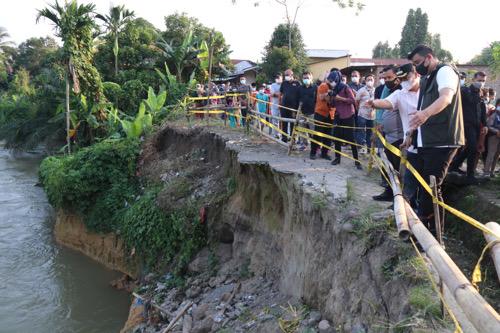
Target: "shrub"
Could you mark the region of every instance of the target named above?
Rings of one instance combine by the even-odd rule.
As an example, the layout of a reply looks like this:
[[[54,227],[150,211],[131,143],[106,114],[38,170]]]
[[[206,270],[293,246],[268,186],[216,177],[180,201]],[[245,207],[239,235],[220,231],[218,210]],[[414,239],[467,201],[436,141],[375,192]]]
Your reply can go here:
[[[47,157],[40,166],[40,179],[45,189],[50,203],[55,207],[74,211],[84,216],[86,224],[92,229],[98,231],[109,231],[113,229],[113,215],[116,211],[126,207],[127,203],[136,195],[138,187],[135,183],[136,160],[139,152],[139,140],[125,139],[116,140],[108,139],[86,148],[82,149],[70,156],[54,157]]]

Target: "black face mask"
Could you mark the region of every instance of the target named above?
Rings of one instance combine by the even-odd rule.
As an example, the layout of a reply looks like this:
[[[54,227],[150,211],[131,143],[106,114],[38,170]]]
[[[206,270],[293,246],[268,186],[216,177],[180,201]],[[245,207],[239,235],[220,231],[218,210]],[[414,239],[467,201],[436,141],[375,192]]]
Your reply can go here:
[[[416,69],[417,73],[421,75],[421,76],[425,76],[427,75],[429,71],[428,67],[427,67],[424,65],[425,61],[425,59],[422,63],[417,66],[416,65]]]
[[[397,85],[396,83],[396,79],[394,79],[390,81],[385,81],[385,83],[386,87],[390,90],[394,89]]]

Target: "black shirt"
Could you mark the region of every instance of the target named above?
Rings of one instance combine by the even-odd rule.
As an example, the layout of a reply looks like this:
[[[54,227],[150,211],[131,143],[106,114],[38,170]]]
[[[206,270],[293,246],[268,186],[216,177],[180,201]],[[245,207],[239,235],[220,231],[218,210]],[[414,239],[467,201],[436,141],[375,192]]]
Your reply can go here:
[[[313,114],[315,109],[316,97],[316,93],[317,89],[316,85],[313,84],[308,86],[302,85],[300,86],[299,93],[299,102],[302,103],[302,108],[301,110],[304,114],[309,115]]]
[[[281,84],[280,91],[282,95],[282,105],[286,107],[294,109],[298,109],[299,103],[299,92],[301,85],[298,81],[294,80],[292,81],[285,81]]]
[[[380,99],[382,95],[383,90],[385,86],[385,85],[382,84],[377,87],[376,88],[374,94],[374,98],[376,99]]]
[[[482,103],[479,93],[479,89],[472,86],[464,86],[460,88],[462,103],[462,108],[464,124],[472,126],[477,128],[481,124],[485,125],[486,120],[485,113],[484,103]]]

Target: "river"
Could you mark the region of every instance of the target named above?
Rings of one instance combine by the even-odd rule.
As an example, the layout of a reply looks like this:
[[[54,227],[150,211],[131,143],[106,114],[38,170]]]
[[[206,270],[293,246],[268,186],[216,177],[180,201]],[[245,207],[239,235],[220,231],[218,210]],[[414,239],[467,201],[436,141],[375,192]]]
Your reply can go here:
[[[127,293],[115,290],[109,286],[109,282],[118,277],[119,273],[109,270],[81,254],[56,244],[53,235],[53,213],[42,188],[35,186],[38,180],[37,173],[41,155],[25,153],[15,157],[0,147],[0,333],[25,333],[29,332],[48,333],[70,332],[97,333],[118,332],[127,319],[130,297]]]

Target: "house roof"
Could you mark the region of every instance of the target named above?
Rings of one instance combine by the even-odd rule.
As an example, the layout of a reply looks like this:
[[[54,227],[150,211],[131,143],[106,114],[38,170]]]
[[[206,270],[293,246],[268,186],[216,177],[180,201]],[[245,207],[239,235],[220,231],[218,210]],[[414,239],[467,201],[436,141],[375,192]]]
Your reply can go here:
[[[241,75],[248,71],[253,70],[257,70],[258,68],[258,66],[254,63],[248,60],[243,60],[233,65],[235,66],[232,75]]]
[[[387,66],[393,64],[398,65],[402,65],[410,62],[406,59],[390,58],[382,58],[378,59],[366,58],[350,58],[350,66],[353,67],[359,67],[382,66]]]
[[[348,50],[344,50],[322,49],[308,49],[307,48],[306,53],[309,58],[337,58],[346,57],[350,55]]]

